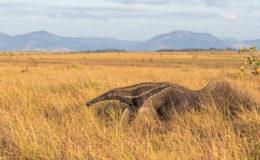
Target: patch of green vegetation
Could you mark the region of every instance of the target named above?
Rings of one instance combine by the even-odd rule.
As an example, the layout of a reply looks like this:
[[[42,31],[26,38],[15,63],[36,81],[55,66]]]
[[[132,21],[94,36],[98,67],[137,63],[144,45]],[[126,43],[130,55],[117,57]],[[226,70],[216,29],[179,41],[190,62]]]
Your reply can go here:
[[[253,46],[252,46],[248,48],[244,48],[240,49],[240,53],[243,52],[249,53],[248,54],[247,58],[246,56],[246,62],[245,60],[244,65],[241,66],[240,70],[241,76],[245,75],[248,71],[249,72],[254,75],[260,75],[260,60],[258,60],[254,54],[257,50],[256,45],[255,45]]]

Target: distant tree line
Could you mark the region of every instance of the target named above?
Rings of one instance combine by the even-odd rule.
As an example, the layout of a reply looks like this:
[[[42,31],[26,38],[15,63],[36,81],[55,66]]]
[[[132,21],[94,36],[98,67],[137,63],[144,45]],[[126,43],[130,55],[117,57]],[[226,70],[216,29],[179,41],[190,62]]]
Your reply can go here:
[[[119,53],[124,52],[129,52],[127,50],[115,49],[106,49],[102,50],[89,50],[75,51],[69,53],[99,53],[114,52],[121,52]]]
[[[216,48],[203,49],[197,48],[191,48],[187,49],[160,49],[155,51],[158,52],[188,52],[203,51],[238,51],[237,49],[231,48],[226,48],[222,49]]]

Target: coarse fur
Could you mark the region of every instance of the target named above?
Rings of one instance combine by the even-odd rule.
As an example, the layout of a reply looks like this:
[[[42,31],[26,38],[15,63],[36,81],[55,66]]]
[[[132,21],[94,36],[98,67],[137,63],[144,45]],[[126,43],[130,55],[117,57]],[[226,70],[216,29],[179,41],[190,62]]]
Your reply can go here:
[[[243,109],[244,108],[250,109],[255,104],[254,102],[247,93],[244,93],[235,87],[231,86],[230,82],[224,81],[216,81],[208,83],[205,87],[198,90],[191,90],[185,87],[181,86],[177,84],[171,84],[167,82],[163,82],[153,83],[153,82],[137,84],[136,85],[113,89],[101,95],[87,103],[87,107],[95,103],[106,100],[118,100],[124,103],[128,104],[128,106],[125,110],[121,118],[122,123],[130,123],[138,114],[142,117],[148,117],[152,118],[156,120],[160,119],[161,120],[170,119],[170,114],[174,111],[181,112],[190,109],[200,110],[203,104],[210,104],[216,106],[221,106],[220,108],[225,112],[232,116],[236,115],[236,112],[240,110],[242,105]]]

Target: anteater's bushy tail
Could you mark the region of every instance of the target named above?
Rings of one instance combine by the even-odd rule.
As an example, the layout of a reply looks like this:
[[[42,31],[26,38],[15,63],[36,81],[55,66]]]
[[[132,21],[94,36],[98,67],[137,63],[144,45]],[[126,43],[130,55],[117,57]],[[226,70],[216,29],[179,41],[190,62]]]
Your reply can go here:
[[[199,89],[199,93],[201,96],[201,101],[205,102],[205,101],[211,104],[213,103],[217,108],[229,110],[231,114],[235,114],[237,111],[241,111],[242,110],[247,109],[251,110],[253,107],[257,105],[257,104],[254,100],[247,92],[243,91],[236,86],[231,85],[228,81],[218,81],[216,82],[212,82],[200,90]]]

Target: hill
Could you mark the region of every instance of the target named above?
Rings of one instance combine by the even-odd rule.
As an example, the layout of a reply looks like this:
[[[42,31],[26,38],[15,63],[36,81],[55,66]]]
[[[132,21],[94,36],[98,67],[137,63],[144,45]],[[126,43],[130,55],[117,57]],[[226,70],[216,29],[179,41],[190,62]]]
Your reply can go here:
[[[93,50],[112,49],[110,48],[117,49],[124,49],[129,50],[139,42],[125,41],[119,40],[111,38],[80,38],[64,37],[49,33],[50,32],[42,31],[35,31],[37,32],[33,32],[26,34],[11,37],[9,36],[0,36],[0,40],[1,44],[0,46],[0,50],[33,50],[62,51],[72,51],[89,50]]]
[[[239,49],[240,47],[252,45],[257,45],[259,50],[260,44],[260,39],[240,41],[233,38],[219,38],[211,34],[207,33],[200,33],[188,31],[175,31],[170,33],[158,35],[144,42],[132,41],[120,40],[112,38],[94,38],[72,37],[65,37],[57,35],[44,31],[31,32],[31,33],[14,36],[10,36],[6,34],[0,33],[0,51],[82,51],[105,50],[110,50],[108,49],[117,50],[142,51],[166,50],[168,49],[180,50],[187,49],[208,49],[213,48],[217,49],[234,48]]]
[[[217,48],[226,48],[229,46],[216,37],[208,33],[200,33],[185,31],[175,31],[170,33],[166,34],[159,35],[141,44],[137,47],[137,50],[148,50],[169,49],[183,49],[198,48],[202,49]]]

